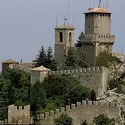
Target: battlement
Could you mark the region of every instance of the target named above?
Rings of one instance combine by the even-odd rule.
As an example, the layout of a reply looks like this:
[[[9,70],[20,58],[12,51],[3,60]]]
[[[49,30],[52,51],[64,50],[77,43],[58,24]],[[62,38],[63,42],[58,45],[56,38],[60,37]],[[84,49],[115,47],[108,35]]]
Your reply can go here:
[[[90,42],[91,41],[92,42],[96,41],[109,42],[113,42],[114,44],[115,39],[115,35],[109,34],[99,34],[95,35],[91,34],[86,34],[81,36],[82,41],[87,42],[87,41]]]
[[[109,34],[99,34],[95,35],[91,34],[85,34],[87,35],[82,35],[82,38],[97,38],[95,37],[102,38],[115,38],[115,35]]]
[[[30,105],[25,106],[21,106],[9,105],[8,108],[8,124],[9,124],[19,123],[26,124],[31,122],[30,113]]]
[[[16,111],[17,110],[30,110],[30,105],[26,106],[21,106],[9,105],[8,108],[9,109]]]
[[[92,67],[90,68],[84,68],[80,69],[68,70],[52,71],[50,71],[49,74],[52,75],[59,75],[66,74],[66,75],[70,74],[83,73],[90,73],[97,72],[101,72],[106,69],[108,68],[102,67]]]
[[[78,102],[75,104],[67,105],[64,107],[59,108],[61,109],[56,109],[55,111],[51,110],[48,112],[46,112],[43,114],[38,115],[38,119],[48,118],[49,116],[60,115],[58,114],[62,115],[60,114],[65,113],[72,111],[71,110],[84,107],[84,108],[87,107],[92,107],[90,108],[94,107],[93,108],[96,106],[97,107],[110,107],[108,108],[113,107],[118,107],[120,106],[116,103],[112,102],[108,102],[96,101],[92,103],[92,101],[84,100],[82,102]]]
[[[33,65],[30,63],[21,63],[17,64],[12,64],[8,67],[11,69],[17,69],[22,70],[28,73],[32,72],[31,71],[31,69]]]

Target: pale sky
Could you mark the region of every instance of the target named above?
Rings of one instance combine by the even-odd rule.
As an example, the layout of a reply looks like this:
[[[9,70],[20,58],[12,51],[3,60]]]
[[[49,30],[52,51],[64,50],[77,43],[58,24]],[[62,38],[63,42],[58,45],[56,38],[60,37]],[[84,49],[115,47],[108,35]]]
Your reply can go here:
[[[64,20],[64,16],[66,16],[67,18],[68,12],[68,0],[0,0],[0,62],[9,58],[19,61],[22,59],[24,61],[32,61],[38,52],[42,45],[46,47],[46,48],[50,46],[54,47],[54,29],[56,22],[56,13],[58,13],[58,20],[60,25],[63,24]],[[106,1],[109,1],[108,8],[113,13],[112,18],[112,33],[116,35],[116,42],[113,48],[113,51],[116,52],[125,53],[125,37],[125,0],[102,0],[102,6],[107,7]],[[70,0],[70,21],[74,25],[76,29],[75,32],[75,39],[77,39],[81,31],[84,31],[84,16],[82,13],[88,9],[89,5],[89,0]],[[97,7],[98,5],[98,1],[100,0],[90,0],[90,7]],[[1,70],[1,65],[0,68]]]

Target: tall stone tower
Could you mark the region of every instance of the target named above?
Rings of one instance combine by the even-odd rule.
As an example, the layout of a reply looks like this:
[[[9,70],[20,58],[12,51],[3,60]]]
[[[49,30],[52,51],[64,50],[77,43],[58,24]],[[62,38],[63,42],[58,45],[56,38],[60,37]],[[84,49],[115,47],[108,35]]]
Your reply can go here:
[[[115,37],[111,32],[111,15],[112,13],[110,11],[99,6],[98,8],[89,8],[87,12],[83,13],[85,14],[85,33],[81,36],[82,48],[83,51],[86,56],[88,61],[90,64],[94,64],[95,62],[95,58],[100,52],[105,50],[111,53],[112,53],[112,47],[114,43],[115,39]]]
[[[55,55],[57,62],[60,67],[62,67],[65,61],[65,59],[67,55],[69,49],[74,47],[75,44],[74,39],[74,32],[75,28],[72,26],[66,25],[62,25],[64,26],[56,26],[55,29]]]

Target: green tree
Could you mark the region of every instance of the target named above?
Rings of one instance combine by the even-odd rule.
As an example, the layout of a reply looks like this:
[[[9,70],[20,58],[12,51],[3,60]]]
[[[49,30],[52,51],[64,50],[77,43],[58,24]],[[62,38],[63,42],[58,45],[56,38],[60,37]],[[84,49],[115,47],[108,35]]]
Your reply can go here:
[[[22,102],[28,103],[29,101],[30,84],[30,75],[20,70],[17,70],[13,69],[12,71],[10,68],[7,72],[2,74],[2,79],[0,79],[0,83],[1,87],[0,87],[2,94],[2,98],[3,96],[4,101],[7,105],[14,104],[18,99],[24,101]]]
[[[9,107],[7,106],[13,104],[20,105],[25,105],[29,104],[29,100],[30,86],[30,75],[20,70],[11,69],[7,69],[9,70],[6,70],[6,72],[2,72],[2,74],[0,76],[0,95],[4,103],[3,106],[5,107]],[[2,115],[3,120],[6,116],[7,119],[7,112],[6,110],[2,110],[2,112],[0,114],[2,114]]]
[[[45,90],[47,94],[47,97],[50,98],[50,97],[56,100],[59,103],[56,105],[61,105],[65,106],[66,104],[77,103],[75,102],[83,100],[89,98],[90,98],[90,92],[91,90],[89,88],[82,85],[81,84],[80,82],[73,77],[71,76],[63,75],[61,76],[50,76],[46,78],[45,79],[43,85]]]
[[[75,49],[74,48],[70,48],[68,52],[68,56],[67,54],[65,65],[66,63],[66,69],[73,69],[77,67],[76,56]]]
[[[76,47],[80,48],[81,46],[82,48],[81,36],[82,38],[83,32],[81,32],[78,38],[76,45]]]
[[[35,59],[35,60],[32,61],[37,63],[36,64],[35,66],[38,67],[42,65],[43,66],[50,69],[51,70],[56,70],[57,68],[57,64],[55,60],[52,52],[52,48],[50,46],[47,51],[47,53],[45,50],[43,46],[42,45],[41,51],[40,49],[39,53]]]
[[[42,65],[45,66],[46,64],[46,53],[44,47],[42,46],[40,51],[39,49],[39,53],[35,59],[35,60],[32,61],[36,62],[35,67],[38,67]]]
[[[111,53],[110,55],[107,51],[103,51],[102,53],[101,51],[96,59],[96,66],[104,66],[108,68],[109,68],[110,64],[109,63],[111,59]]]
[[[31,87],[30,99],[31,109],[33,112],[34,114],[38,109],[39,111],[40,107],[44,108],[45,106],[46,101],[45,103],[46,99],[46,93],[43,87],[43,84],[38,81],[32,86]]]
[[[103,114],[98,116],[93,119],[93,123],[96,125],[113,125],[114,123],[114,119],[113,118],[111,119],[107,117],[108,116]]]
[[[77,61],[76,59],[77,65],[77,67],[84,68],[91,67],[92,66],[89,62],[88,64],[87,58],[84,53],[81,49],[76,49],[76,52],[75,50]]]
[[[65,114],[62,114],[61,116],[54,120],[55,125],[72,125],[72,118]]]
[[[46,67],[50,69],[51,70],[56,70],[57,68],[57,64],[55,60],[52,52],[52,48],[50,46],[47,51],[47,57],[46,55],[47,58],[46,63]]]
[[[95,100],[96,102],[96,94],[94,90],[91,91],[91,95],[92,105]]]

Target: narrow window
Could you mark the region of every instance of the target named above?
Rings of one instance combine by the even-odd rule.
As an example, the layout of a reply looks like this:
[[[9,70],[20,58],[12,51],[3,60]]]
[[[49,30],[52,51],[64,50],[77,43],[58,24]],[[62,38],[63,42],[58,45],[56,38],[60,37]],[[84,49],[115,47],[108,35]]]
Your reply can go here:
[[[63,33],[61,31],[59,34],[60,40],[60,42],[63,42]]]
[[[72,40],[72,35],[70,31],[69,36],[69,42],[73,41]]]

